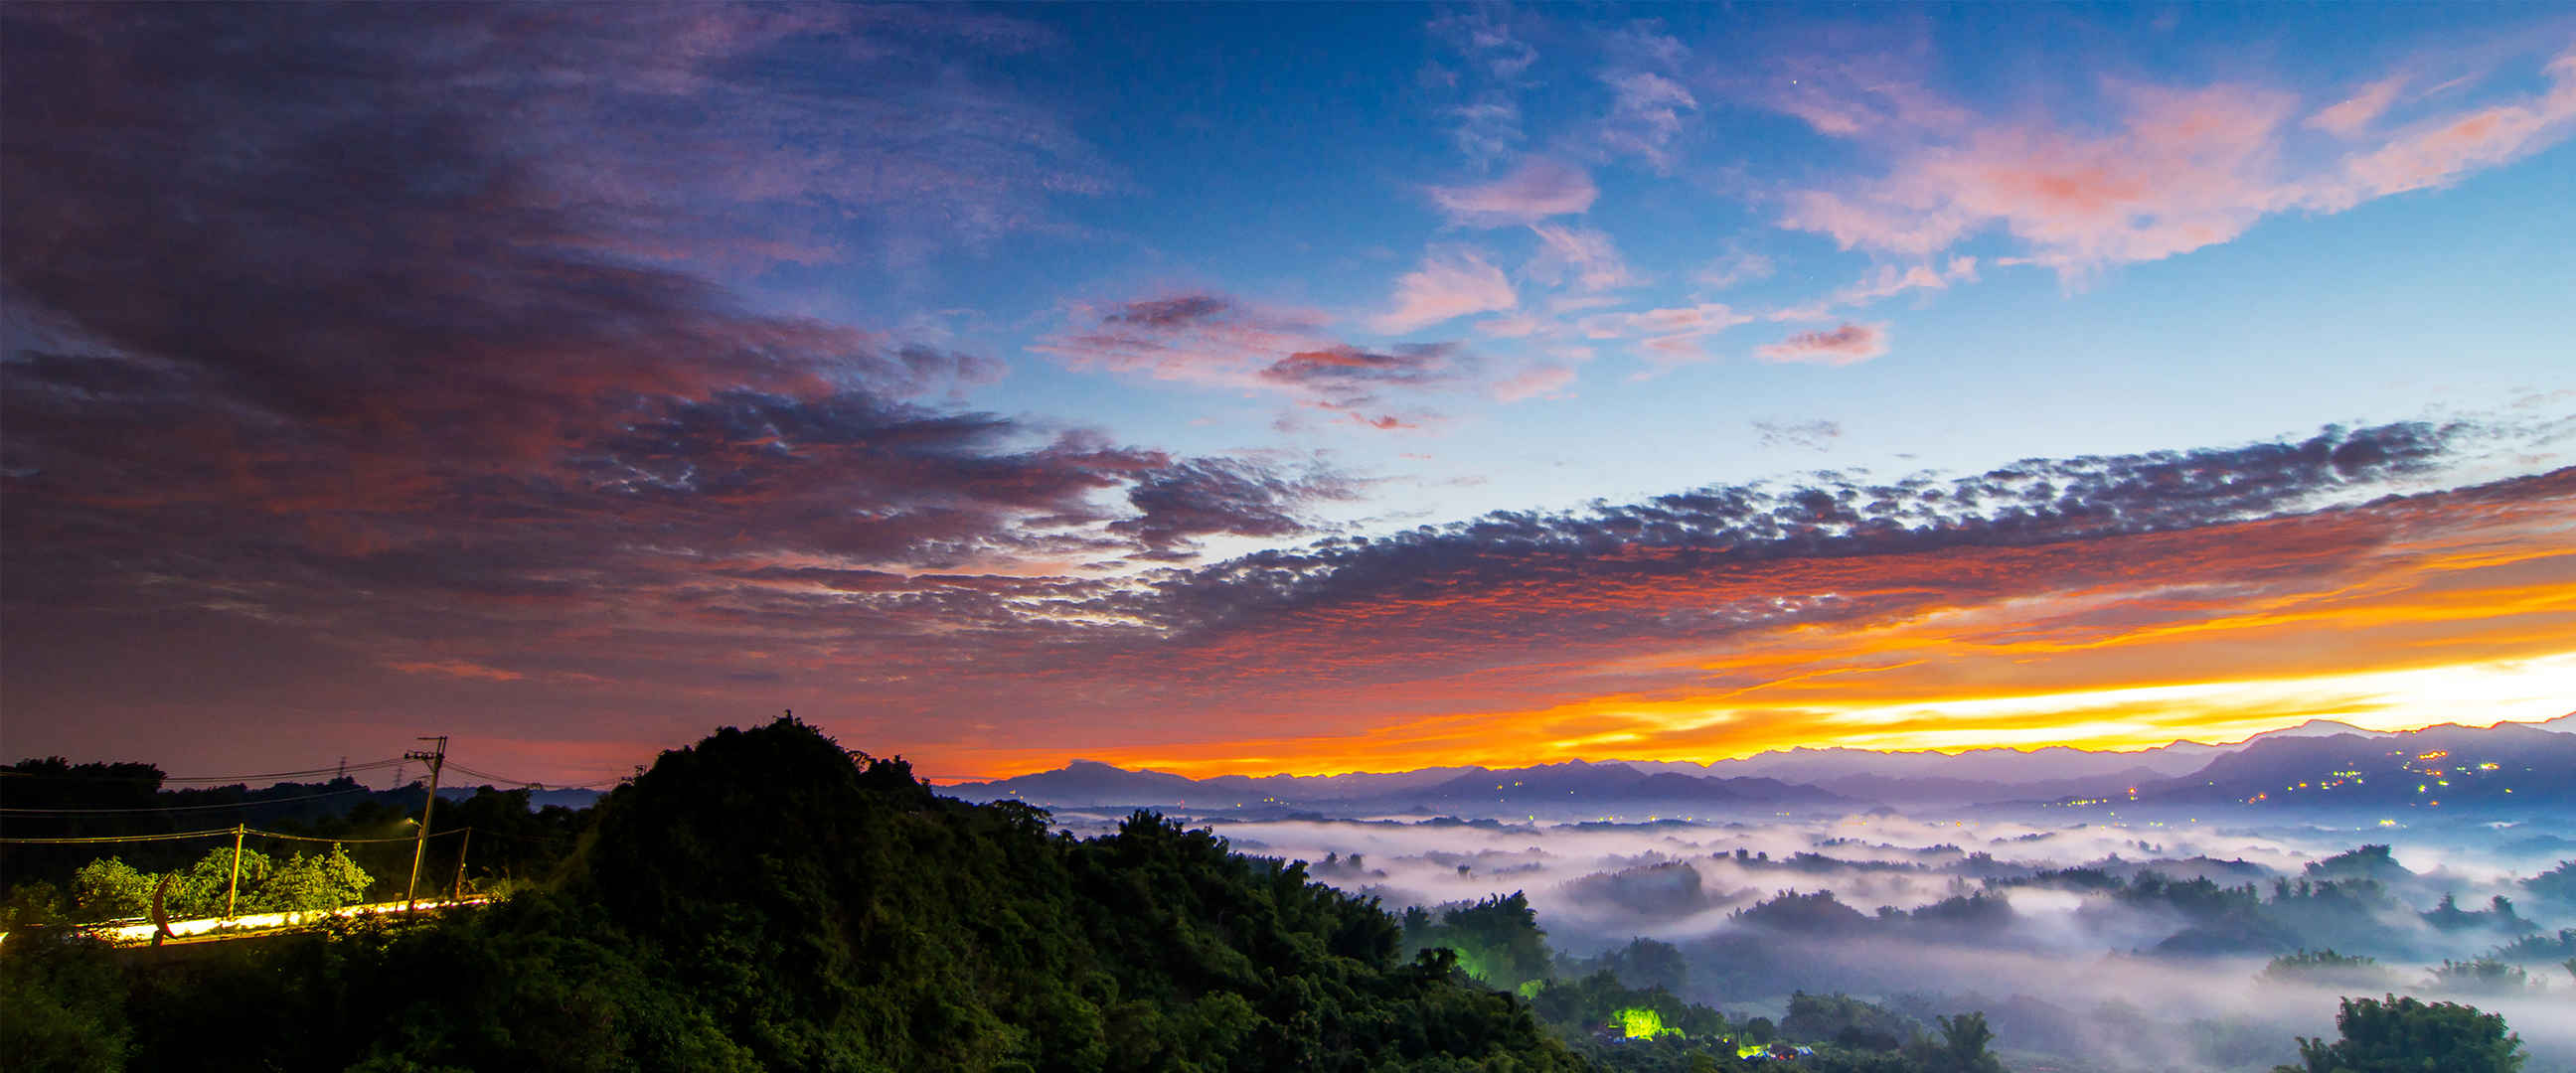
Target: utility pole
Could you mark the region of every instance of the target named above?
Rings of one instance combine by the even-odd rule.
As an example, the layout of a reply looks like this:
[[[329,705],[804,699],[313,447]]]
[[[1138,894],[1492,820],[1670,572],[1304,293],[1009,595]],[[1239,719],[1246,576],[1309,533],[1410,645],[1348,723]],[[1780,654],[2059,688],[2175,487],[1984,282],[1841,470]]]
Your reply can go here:
[[[435,803],[439,777],[442,768],[448,737],[444,735],[432,737],[425,736],[415,739],[435,743],[431,750],[406,752],[403,758],[423,760],[429,764],[430,774],[424,809],[416,839],[415,856],[407,889],[406,914],[416,910],[418,880]]]
[[[237,824],[235,845],[233,850],[230,885],[228,889],[225,919],[234,919],[242,851],[242,843],[247,824]]]
[[[471,826],[464,829],[461,839],[454,889],[451,897],[451,901],[462,901],[462,884],[465,874],[467,852],[470,848]]]

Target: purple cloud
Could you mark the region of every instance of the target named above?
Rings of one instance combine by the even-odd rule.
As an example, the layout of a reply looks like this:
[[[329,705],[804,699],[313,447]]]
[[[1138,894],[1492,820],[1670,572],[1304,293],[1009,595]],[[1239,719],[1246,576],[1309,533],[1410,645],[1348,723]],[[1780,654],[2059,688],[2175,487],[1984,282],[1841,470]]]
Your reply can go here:
[[[1486,227],[1531,223],[1554,216],[1587,212],[1599,191],[1585,170],[1552,158],[1540,157],[1530,159],[1505,177],[1488,183],[1463,186],[1437,186],[1430,188],[1431,199],[1457,222]]]
[[[1847,365],[1869,360],[1884,354],[1887,348],[1887,332],[1884,325],[1846,322],[1834,330],[1798,333],[1780,341],[1757,348],[1756,354],[1767,361],[1832,365]]]

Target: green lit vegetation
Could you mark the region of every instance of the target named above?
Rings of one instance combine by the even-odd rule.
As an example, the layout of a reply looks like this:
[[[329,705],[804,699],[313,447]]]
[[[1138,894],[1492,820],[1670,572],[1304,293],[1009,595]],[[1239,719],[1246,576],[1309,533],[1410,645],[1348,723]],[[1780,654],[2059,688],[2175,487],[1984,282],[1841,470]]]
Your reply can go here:
[[[1651,1008],[1623,1008],[1611,1014],[1611,1020],[1627,1039],[1651,1039],[1666,1035],[1683,1036],[1682,1030],[1664,1025],[1659,1013]]]
[[[333,909],[359,902],[373,881],[338,845],[318,854],[295,853],[282,863],[257,850],[236,851],[228,846],[210,851],[193,863],[170,874],[163,907],[172,920],[221,916],[229,905],[237,914]],[[69,919],[87,922],[144,916],[165,876],[139,871],[117,857],[92,861],[74,874]]]

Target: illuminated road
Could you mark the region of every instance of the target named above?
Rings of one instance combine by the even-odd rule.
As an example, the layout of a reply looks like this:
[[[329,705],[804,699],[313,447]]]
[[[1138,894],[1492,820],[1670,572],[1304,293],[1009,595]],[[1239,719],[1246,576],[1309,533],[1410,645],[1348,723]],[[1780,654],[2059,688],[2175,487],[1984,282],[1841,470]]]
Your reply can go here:
[[[395,901],[348,906],[339,909],[255,914],[170,922],[171,939],[163,940],[164,944],[212,942],[265,936],[308,929],[330,919],[373,915],[402,916],[405,902]],[[158,929],[149,921],[95,926],[80,929],[116,945],[149,945]],[[476,908],[490,903],[494,898],[484,895],[459,899],[421,900],[416,911],[429,914],[452,908]],[[10,933],[0,932],[0,942],[4,942]]]

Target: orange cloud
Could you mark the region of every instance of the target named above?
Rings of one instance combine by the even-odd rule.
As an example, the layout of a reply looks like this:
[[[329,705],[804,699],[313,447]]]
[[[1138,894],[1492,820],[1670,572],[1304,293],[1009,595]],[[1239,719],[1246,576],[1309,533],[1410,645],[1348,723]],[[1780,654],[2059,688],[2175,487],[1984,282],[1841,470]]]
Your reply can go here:
[[[1718,759],[1797,744],[1950,749],[1987,745],[2141,748],[2187,737],[2224,741],[2321,716],[2382,728],[2562,715],[2576,667],[2576,553],[2567,552],[2576,470],[2522,482],[2514,496],[2461,493],[2164,533],[1837,559],[1797,558],[1594,577],[1527,578],[1478,591],[1415,587],[1355,606],[1304,611],[1179,654],[1225,702],[1192,733],[1081,752],[1098,760],[1190,773],[1369,770],[1466,763],[1513,765],[1573,758]],[[944,766],[1002,775],[1056,766],[1064,751],[966,748]],[[1733,614],[1742,625],[1706,640],[1607,624]]]
[[[394,669],[409,674],[436,675],[454,678],[493,681],[516,681],[527,677],[521,673],[460,659],[402,662],[388,664]]]

